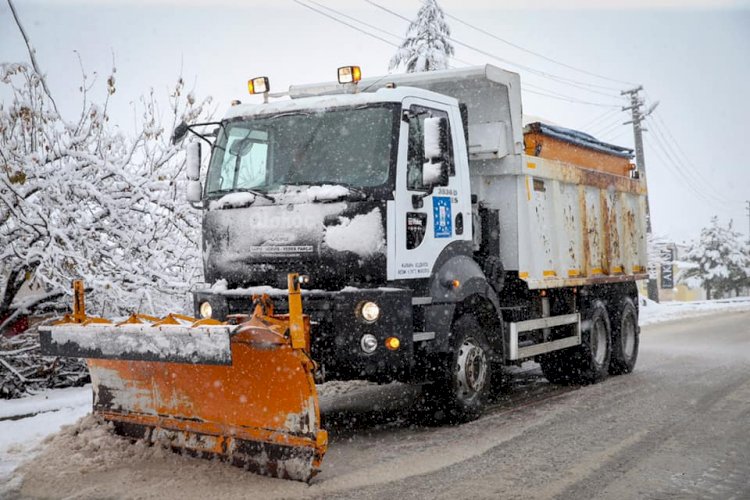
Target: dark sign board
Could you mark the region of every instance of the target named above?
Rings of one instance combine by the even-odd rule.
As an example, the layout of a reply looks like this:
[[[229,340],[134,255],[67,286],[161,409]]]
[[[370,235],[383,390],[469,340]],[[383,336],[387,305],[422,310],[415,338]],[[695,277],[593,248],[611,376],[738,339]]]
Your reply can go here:
[[[673,265],[674,255],[672,247],[661,250],[663,264],[661,266],[661,289],[669,289],[674,288],[674,270]]]

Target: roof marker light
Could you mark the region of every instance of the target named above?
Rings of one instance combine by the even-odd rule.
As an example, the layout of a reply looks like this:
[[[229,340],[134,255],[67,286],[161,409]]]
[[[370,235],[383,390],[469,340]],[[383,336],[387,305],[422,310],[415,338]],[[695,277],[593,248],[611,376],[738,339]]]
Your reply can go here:
[[[250,94],[258,94],[265,93],[269,92],[270,88],[269,81],[268,77],[259,77],[248,80],[248,90]]]
[[[356,83],[361,80],[361,70],[359,66],[346,66],[338,68],[338,80],[340,84]]]

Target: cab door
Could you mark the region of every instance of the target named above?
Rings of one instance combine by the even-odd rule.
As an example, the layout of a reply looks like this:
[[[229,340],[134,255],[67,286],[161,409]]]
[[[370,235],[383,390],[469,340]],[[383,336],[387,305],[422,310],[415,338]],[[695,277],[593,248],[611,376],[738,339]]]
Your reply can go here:
[[[451,243],[462,240],[471,240],[471,203],[467,165],[457,164],[456,160],[466,162],[465,156],[454,154],[465,146],[463,135],[454,133],[462,129],[455,126],[456,119],[460,120],[457,109],[446,104],[418,99],[405,99],[403,105],[394,207],[392,215],[395,220],[395,251],[389,256],[388,279],[409,279],[428,278],[439,255]],[[436,140],[444,144],[439,153],[436,149]]]

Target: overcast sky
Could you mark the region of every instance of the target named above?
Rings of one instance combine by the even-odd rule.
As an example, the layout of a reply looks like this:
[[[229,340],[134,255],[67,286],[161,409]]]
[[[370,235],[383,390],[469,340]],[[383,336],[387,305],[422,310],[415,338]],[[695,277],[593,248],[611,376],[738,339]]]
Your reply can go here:
[[[678,241],[695,237],[714,213],[747,235],[748,221],[744,200],[750,200],[749,130],[750,99],[750,0],[535,0],[441,0],[444,11],[513,44],[504,43],[453,19],[448,19],[455,39],[495,56],[491,57],[457,45],[453,66],[490,63],[521,73],[524,113],[544,117],[557,124],[582,129],[610,142],[632,147],[632,128],[617,124],[627,120],[618,91],[643,83],[648,102],[661,101],[646,127],[646,157],[654,230]],[[70,1],[14,0],[62,113],[74,114],[80,101],[80,71],[75,51],[79,52],[87,72],[100,74],[99,96],[104,96],[104,82],[115,60],[118,92],[112,109],[113,121],[128,131],[133,118],[132,103],[152,86],[161,97],[181,72],[198,96],[213,95],[219,117],[232,99],[253,100],[245,91],[248,77],[268,75],[274,91],[285,90],[289,84],[333,80],[337,66],[360,64],[366,77],[384,74],[398,40],[408,23],[362,0],[314,0],[351,18],[338,18],[359,28],[355,30],[290,0],[260,1],[157,0]],[[28,54],[4,0],[0,4],[0,62],[28,61]],[[420,6],[420,0],[372,0],[404,16],[412,18]],[[309,6],[337,17],[335,13],[308,2]],[[530,51],[566,65],[556,64]],[[365,30],[387,41],[366,35]]]

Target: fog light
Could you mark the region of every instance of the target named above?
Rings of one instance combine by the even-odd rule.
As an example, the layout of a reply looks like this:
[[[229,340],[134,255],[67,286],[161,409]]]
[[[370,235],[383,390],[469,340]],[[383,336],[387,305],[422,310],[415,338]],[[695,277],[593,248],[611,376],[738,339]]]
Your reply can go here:
[[[394,337],[388,337],[385,342],[385,346],[390,350],[397,350],[400,346],[400,341],[398,338]]]
[[[363,351],[368,354],[374,352],[377,347],[377,340],[375,336],[371,334],[366,334],[362,336],[360,344]]]
[[[201,303],[199,310],[201,317],[205,319],[211,318],[212,314],[212,307],[210,303],[206,301],[206,302]]]
[[[360,313],[363,319],[368,322],[374,322],[379,318],[380,312],[379,306],[373,302],[366,302],[361,306]]]

